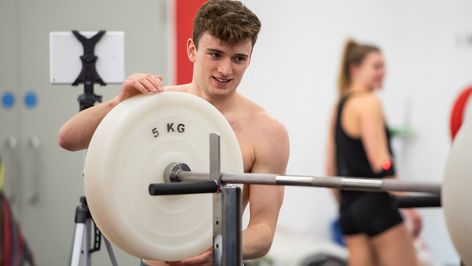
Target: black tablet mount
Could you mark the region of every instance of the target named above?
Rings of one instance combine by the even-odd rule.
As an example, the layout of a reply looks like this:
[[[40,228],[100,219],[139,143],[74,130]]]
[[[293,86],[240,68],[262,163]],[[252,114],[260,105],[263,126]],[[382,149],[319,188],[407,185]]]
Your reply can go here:
[[[86,38],[76,30],[73,30],[72,32],[76,38],[80,41],[83,47],[83,54],[80,58],[82,62],[82,69],[79,75],[76,79],[71,85],[76,86],[83,83],[84,85],[84,93],[79,96],[78,99],[80,108],[80,112],[81,111],[90,107],[94,106],[96,102],[102,102],[102,96],[95,94],[94,89],[94,84],[97,83],[102,86],[106,86],[106,84],[97,72],[96,67],[96,63],[98,58],[95,54],[95,46],[100,40],[107,31],[102,30],[90,38]]]

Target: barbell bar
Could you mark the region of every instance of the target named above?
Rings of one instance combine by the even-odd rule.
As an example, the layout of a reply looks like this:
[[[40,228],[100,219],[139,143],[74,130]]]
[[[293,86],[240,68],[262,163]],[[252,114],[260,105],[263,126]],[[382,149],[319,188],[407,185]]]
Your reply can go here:
[[[245,173],[241,174],[233,173],[222,173],[220,177],[221,182],[227,184],[249,184],[272,185],[295,186],[331,188],[346,190],[350,190],[376,192],[385,191],[408,192],[413,192],[441,194],[441,183],[437,182],[413,181],[390,179],[382,179],[330,176],[296,176],[280,175],[268,173]],[[196,173],[189,170],[182,170],[181,167],[190,168],[184,163],[172,163],[167,167],[165,178],[171,182],[185,182],[183,183],[174,183],[174,185],[166,184],[151,184],[149,188],[151,195],[159,195],[159,190],[164,194],[163,188],[174,189],[182,188],[182,194],[190,193],[198,193],[199,189],[203,193],[208,190],[211,191],[208,187],[215,187],[214,181],[208,182],[209,178],[209,173]],[[202,182],[200,187],[194,186]],[[194,192],[189,188],[195,187]],[[160,190],[155,188],[161,187]]]

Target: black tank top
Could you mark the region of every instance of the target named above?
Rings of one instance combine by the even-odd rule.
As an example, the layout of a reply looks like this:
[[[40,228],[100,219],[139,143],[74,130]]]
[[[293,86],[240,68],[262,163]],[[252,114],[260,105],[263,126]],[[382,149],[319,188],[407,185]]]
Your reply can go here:
[[[338,176],[361,177],[368,178],[382,178],[381,173],[374,173],[368,160],[361,138],[353,138],[346,133],[343,128],[341,119],[343,110],[346,103],[350,96],[348,95],[340,99],[338,104],[335,131],[335,141],[336,163],[336,171]],[[389,152],[393,159],[393,154],[390,141],[391,137],[390,132],[385,124],[385,128]],[[389,172],[394,176],[394,168],[392,162],[392,170]]]

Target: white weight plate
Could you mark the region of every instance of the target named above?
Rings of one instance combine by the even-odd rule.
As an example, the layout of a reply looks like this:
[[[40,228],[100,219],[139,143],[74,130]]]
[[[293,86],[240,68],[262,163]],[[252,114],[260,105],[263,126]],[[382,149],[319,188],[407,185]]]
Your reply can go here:
[[[445,214],[445,218],[449,233],[452,239],[453,243],[465,265],[472,265],[472,172],[472,117],[468,117],[461,127],[455,139],[447,162],[442,190],[442,204]]]
[[[104,235],[113,243],[128,253],[141,258],[174,261],[200,254],[209,248],[212,242],[212,194],[179,195],[171,196],[150,196],[148,192],[149,183],[164,183],[163,174],[165,169],[171,162],[185,162],[194,172],[209,172],[209,133],[218,132],[221,136],[221,169],[225,172],[243,173],[243,164],[239,144],[231,127],[223,115],[213,106],[199,97],[180,92],[166,92],[156,95],[140,95],[127,100],[118,105],[105,117],[96,130],[90,143],[85,161],[85,192],[90,210],[96,223]]]

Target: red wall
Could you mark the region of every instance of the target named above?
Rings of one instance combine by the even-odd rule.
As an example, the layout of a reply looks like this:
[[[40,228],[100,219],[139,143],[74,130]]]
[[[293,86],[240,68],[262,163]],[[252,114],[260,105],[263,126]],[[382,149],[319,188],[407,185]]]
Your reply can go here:
[[[175,17],[175,29],[174,33],[175,39],[175,53],[174,57],[175,63],[175,79],[176,84],[182,84],[192,82],[192,75],[193,65],[188,59],[186,49],[187,40],[192,37],[193,23],[194,15],[205,0],[175,0]]]

